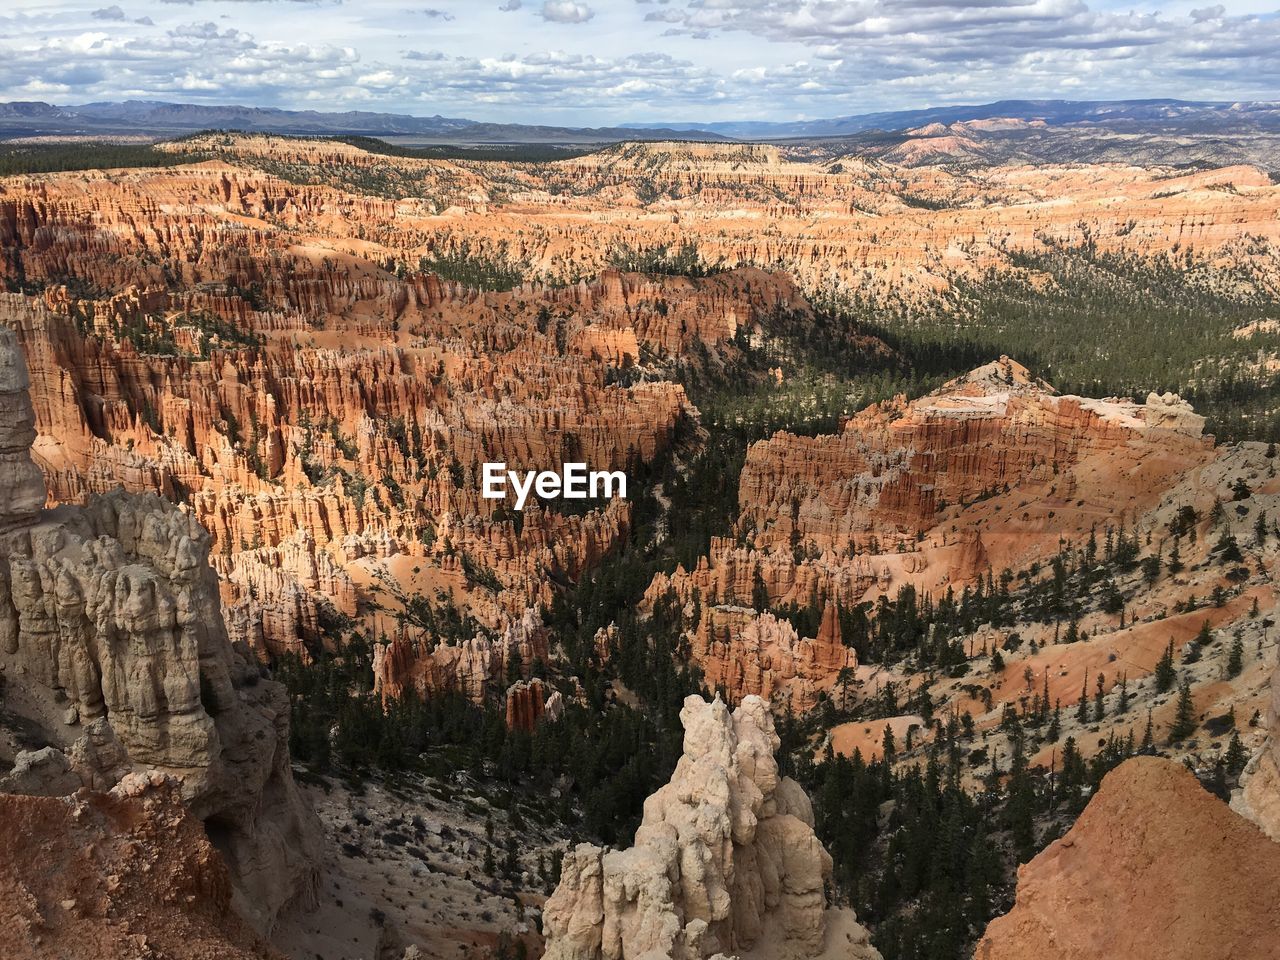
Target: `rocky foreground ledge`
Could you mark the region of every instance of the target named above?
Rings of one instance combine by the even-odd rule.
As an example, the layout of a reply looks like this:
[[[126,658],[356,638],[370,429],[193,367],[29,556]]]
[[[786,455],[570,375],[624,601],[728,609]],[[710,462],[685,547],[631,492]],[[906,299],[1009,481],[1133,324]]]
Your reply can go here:
[[[1129,960],[1275,960],[1280,943],[1280,916],[1274,906],[1280,899],[1280,846],[1205,790],[1182,764],[1154,757],[1136,757],[1110,773],[1071,830],[1018,871],[1017,899],[1011,912],[992,921],[976,951],[975,960],[1021,960],[1040,956],[1057,960],[1097,960],[1105,957]]]
[[[26,449],[35,435],[26,366],[12,330],[0,326],[0,667],[6,687],[5,707],[49,746],[17,754],[13,769],[0,780],[0,793],[61,797],[82,789],[106,792],[135,771],[158,770],[177,778],[183,801],[226,860],[237,897],[236,907],[261,931],[269,931],[285,904],[310,901],[316,885],[314,817],[297,792],[288,759],[288,701],[283,685],[263,678],[247,651],[230,643],[221,609],[216,576],[209,563],[209,537],[190,513],[157,496],[117,493],[91,497],[85,506],[42,510],[45,486]]]

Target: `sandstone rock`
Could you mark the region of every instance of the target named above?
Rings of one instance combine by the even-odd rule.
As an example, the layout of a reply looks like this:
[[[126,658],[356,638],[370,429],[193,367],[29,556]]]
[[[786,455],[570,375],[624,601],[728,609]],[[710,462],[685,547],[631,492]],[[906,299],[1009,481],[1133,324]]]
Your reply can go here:
[[[45,504],[45,486],[39,470],[30,459],[29,449],[36,436],[34,415],[28,391],[29,377],[13,331],[0,325],[0,532],[31,520]]]
[[[548,960],[620,960],[625,957],[704,960],[722,952],[737,953],[768,943],[768,955],[777,958],[822,956],[828,915],[823,884],[831,874],[831,859],[813,833],[812,807],[800,786],[779,775],[774,753],[779,743],[767,703],[758,697],[747,696],[733,713],[718,699],[710,704],[695,695],[687,699],[680,715],[685,728],[684,751],[670,782],[648,798],[633,848],[609,852],[582,843],[565,858],[560,884],[544,908]],[[855,952],[842,955],[872,960],[879,957],[863,937]]]
[[[73,771],[66,755],[52,746],[35,751],[26,751],[18,753],[12,770],[0,778],[0,793],[10,793],[34,796],[58,796],[74,792],[81,787],[80,777]]]
[[[797,712],[812,709],[820,693],[844,668],[857,668],[856,651],[842,644],[835,603],[828,603],[817,639],[800,638],[792,624],[767,612],[759,613],[746,608],[730,606],[704,607],[690,646],[693,659],[701,666],[708,689],[721,691],[732,704],[749,695],[786,699]]]
[[[1272,840],[1280,842],[1280,664],[1272,674],[1265,720],[1268,735],[1261,751],[1251,759],[1241,779],[1241,790],[1233,797],[1232,805],[1237,811],[1257,824]]]
[[[1029,957],[1053,957],[1062,960],[1261,960],[1274,957],[1280,938],[1280,920],[1273,907],[1280,894],[1280,845],[1270,841],[1254,826],[1204,790],[1182,764],[1155,758],[1134,758],[1107,775],[1098,792],[1069,832],[1018,871],[1017,901],[1009,913],[992,921],[976,950],[976,960],[1022,960]]]
[[[483,703],[488,688],[507,675],[507,665],[513,656],[518,658],[523,678],[528,679],[530,670],[535,660],[546,662],[549,654],[547,632],[536,611],[531,608],[510,619],[495,641],[481,634],[459,644],[432,644],[426,639],[410,639],[406,634],[399,635],[388,645],[375,646],[373,668],[377,690],[385,697],[397,698],[406,690],[412,688],[425,695],[432,692],[459,691],[474,703]]]
[[[292,780],[287,748],[289,710],[283,686],[260,679],[258,668],[230,645],[221,614],[216,577],[208,563],[209,537],[188,513],[156,496],[117,494],[91,497],[85,507],[63,507],[32,517],[0,534],[0,661],[22,675],[31,695],[51,700],[65,696],[88,726],[72,752],[80,780],[102,788],[128,768],[159,767],[180,777],[184,799],[227,856],[250,918],[265,929],[289,900],[309,900],[315,881],[313,824]],[[9,337],[0,342],[5,369],[22,370],[22,358]]]
[[[506,692],[506,725],[508,729],[526,732],[532,732],[543,716],[546,708],[546,686],[539,678],[532,678],[526,681],[519,681],[509,687]]]
[[[160,774],[130,775],[111,793],[83,792],[73,797],[57,798],[0,794],[0,954],[12,960],[137,960],[142,957],[179,957],[188,960],[245,960],[278,957],[231,911],[232,887],[227,869],[199,823],[185,811],[176,782]]]

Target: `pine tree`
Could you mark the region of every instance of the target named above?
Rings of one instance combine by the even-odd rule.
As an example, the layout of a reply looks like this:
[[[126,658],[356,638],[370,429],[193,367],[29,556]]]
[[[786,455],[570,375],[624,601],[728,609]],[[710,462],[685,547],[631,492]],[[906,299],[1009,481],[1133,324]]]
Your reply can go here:
[[[1083,682],[1081,695],[1077,707],[1076,718],[1080,723],[1085,724],[1088,722],[1088,716],[1089,700],[1087,688],[1088,684],[1087,670]]]
[[[1159,552],[1150,554],[1144,558],[1141,564],[1142,573],[1145,581],[1149,584],[1153,583],[1158,579],[1162,566],[1162,560]]]
[[[1104,676],[1100,672],[1097,677],[1094,705],[1094,720],[1099,723],[1104,719],[1105,715],[1104,686]]]
[[[1059,739],[1061,731],[1061,718],[1060,699],[1055,701],[1055,705],[1047,735],[1049,742],[1055,742]]]
[[[889,763],[893,761],[896,751],[895,738],[891,726],[886,724],[883,731],[882,754],[886,762]]]
[[[1155,753],[1152,713],[1149,709],[1146,726],[1144,732],[1143,739],[1139,751],[1142,755],[1151,755]]]
[[[1165,652],[1157,663],[1155,669],[1154,674],[1157,692],[1162,694],[1170,690],[1176,678],[1176,673],[1173,663],[1173,641],[1171,637]]]
[[[1063,642],[1069,644],[1078,642],[1081,638],[1078,621],[1073,617],[1069,623]]]
[[[1243,746],[1237,731],[1233,731],[1224,760],[1227,771],[1232,777],[1238,777],[1248,761],[1248,756]]]
[[[1130,696],[1127,691],[1127,670],[1122,676],[1120,687],[1120,692],[1117,707],[1117,713],[1121,715],[1125,714],[1129,708],[1130,704]]]
[[[1178,742],[1184,740],[1194,733],[1197,726],[1192,697],[1189,683],[1184,681],[1181,685],[1174,723],[1170,731],[1170,742]]]
[[[1241,632],[1237,630],[1234,635],[1228,658],[1227,667],[1227,672],[1228,676],[1233,678],[1239,675],[1243,669],[1243,641]]]

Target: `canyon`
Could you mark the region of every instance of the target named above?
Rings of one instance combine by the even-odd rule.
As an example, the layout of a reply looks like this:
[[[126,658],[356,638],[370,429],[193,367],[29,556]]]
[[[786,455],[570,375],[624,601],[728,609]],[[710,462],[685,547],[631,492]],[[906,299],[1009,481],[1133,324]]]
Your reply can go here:
[[[172,167],[8,176],[0,190],[0,800],[63,874],[41,873],[36,853],[0,862],[16,957],[77,948],[124,957],[141,936],[159,955],[436,957],[669,958],[900,957],[931,907],[891,903],[908,886],[883,879],[927,805],[919,795],[981,797],[996,868],[966,944],[979,957],[1165,955],[1170,927],[1188,952],[1260,958],[1273,935],[1248,924],[1270,894],[1280,816],[1276,565],[1280,558],[1280,490],[1267,395],[1280,351],[1269,309],[1280,296],[1280,187],[1258,166],[1010,160],[1000,138],[1042,132],[982,121],[916,128],[885,150],[835,144],[625,143],[546,163],[389,156],[341,141],[209,132],[158,146]],[[1106,278],[1098,299],[1175,274],[1238,322],[1193,365],[1120,397],[1055,377],[1051,329],[1038,356],[1002,356],[998,296],[1071,298],[1063,279],[1084,268]],[[525,476],[573,463],[627,475],[626,495],[606,500],[487,495],[488,466]],[[1172,916],[1168,888],[1189,904],[1236,891],[1222,916]],[[1011,824],[1025,775],[1037,805],[1025,843]],[[1056,793],[1067,755],[1086,769],[1076,801]],[[1194,870],[1171,866],[1181,837],[1194,837]],[[1110,920],[1119,904],[1150,921],[1124,930]],[[1238,392],[1256,404],[1232,422],[1221,410]],[[847,846],[841,816],[863,817]]]

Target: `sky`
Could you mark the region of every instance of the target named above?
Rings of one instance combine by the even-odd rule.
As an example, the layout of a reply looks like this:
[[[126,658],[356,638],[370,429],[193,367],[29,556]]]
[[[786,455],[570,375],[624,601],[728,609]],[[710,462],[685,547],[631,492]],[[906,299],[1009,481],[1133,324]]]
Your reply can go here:
[[[120,0],[110,3],[8,0],[0,11],[0,100],[40,100],[60,104],[136,99],[326,110],[368,110],[510,122],[597,125],[631,122],[807,119],[1012,98],[1114,99],[1156,97],[1226,100],[1280,100],[1280,0],[1127,4],[1101,0],[722,0],[218,0]]]

